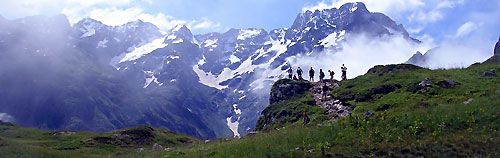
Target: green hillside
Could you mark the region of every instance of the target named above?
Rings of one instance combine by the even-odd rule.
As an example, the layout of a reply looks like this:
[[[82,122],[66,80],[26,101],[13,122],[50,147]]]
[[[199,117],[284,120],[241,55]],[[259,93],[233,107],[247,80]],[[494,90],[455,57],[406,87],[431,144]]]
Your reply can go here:
[[[485,72],[496,73],[500,66],[496,64],[476,64],[466,69],[438,70],[432,70],[421,68],[411,65],[391,65],[374,67],[365,75],[344,82],[341,87],[332,91],[330,95],[341,100],[351,106],[355,107],[353,112],[348,116],[334,123],[328,123],[326,115],[318,111],[318,107],[314,106],[310,95],[303,93],[294,96],[290,99],[272,104],[262,112],[273,115],[273,122],[264,128],[261,119],[255,128],[264,132],[242,138],[238,140],[221,141],[205,145],[198,145],[185,149],[186,157],[349,157],[399,157],[403,156],[446,157],[500,157],[500,135],[498,131],[500,126],[500,78],[485,76]],[[308,112],[312,122],[306,127],[302,127],[301,112]],[[301,84],[301,82],[281,80],[276,83]],[[430,81],[426,86],[419,86],[427,77]],[[365,114],[366,110],[375,115],[369,118]],[[287,115],[282,115],[285,110]]]
[[[24,157],[28,158],[39,157],[59,157],[63,158],[72,157],[160,157],[170,152],[175,152],[172,147],[187,146],[191,144],[198,143],[197,139],[183,135],[176,134],[164,129],[153,128],[145,126],[105,133],[101,133],[64,131],[47,132],[35,129],[18,127],[10,123],[0,122],[0,157]]]
[[[465,69],[431,70],[409,65],[398,65],[376,66],[365,75],[342,82],[341,86],[331,91],[330,96],[355,109],[346,117],[328,116],[322,109],[315,105],[314,98],[299,87],[312,87],[311,83],[286,80],[279,80],[277,84],[284,83],[297,86],[285,100],[276,100],[264,110],[263,115],[255,127],[259,132],[238,139],[222,139],[206,142],[160,129],[144,127],[99,134],[83,132],[46,132],[38,130],[13,126],[7,123],[0,124],[0,153],[9,157],[67,157],[71,156],[86,157],[394,157],[408,156],[439,157],[500,157],[500,151],[500,78],[495,76],[500,67],[496,62],[477,64]],[[306,127],[302,126],[302,112],[307,112],[312,121]],[[280,90],[280,86],[274,86],[273,91]],[[375,114],[369,117],[366,112]],[[265,121],[265,117],[272,118]]]

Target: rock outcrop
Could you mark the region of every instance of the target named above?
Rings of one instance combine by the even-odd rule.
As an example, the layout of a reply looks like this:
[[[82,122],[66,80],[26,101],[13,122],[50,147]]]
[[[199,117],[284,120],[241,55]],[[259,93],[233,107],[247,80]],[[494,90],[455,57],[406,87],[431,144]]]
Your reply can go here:
[[[312,87],[313,86],[310,82],[304,81],[296,81],[287,79],[283,79],[276,82],[273,86],[271,90],[270,97],[270,101],[269,99],[270,104],[273,104],[282,101],[290,99],[294,96],[298,94],[302,94]]]

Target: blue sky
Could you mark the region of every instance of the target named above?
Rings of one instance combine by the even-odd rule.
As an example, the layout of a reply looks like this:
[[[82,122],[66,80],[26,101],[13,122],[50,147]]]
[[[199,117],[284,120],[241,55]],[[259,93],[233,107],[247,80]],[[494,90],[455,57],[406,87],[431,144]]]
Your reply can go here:
[[[347,2],[361,1],[365,3],[370,11],[381,12],[389,16],[399,24],[403,24],[413,37],[428,43],[439,45],[446,43],[455,43],[464,41],[493,44],[500,35],[500,11],[496,8],[500,8],[500,1],[496,0],[365,0],[208,0],[82,0],[0,0],[0,15],[10,19],[20,18],[26,16],[40,14],[54,15],[62,13],[67,15],[73,24],[84,17],[90,17],[110,25],[118,25],[138,19],[156,24],[161,29],[165,31],[179,24],[187,25],[196,34],[211,32],[223,32],[230,28],[263,28],[268,30],[285,27],[290,27],[298,13],[309,10],[337,7]]]

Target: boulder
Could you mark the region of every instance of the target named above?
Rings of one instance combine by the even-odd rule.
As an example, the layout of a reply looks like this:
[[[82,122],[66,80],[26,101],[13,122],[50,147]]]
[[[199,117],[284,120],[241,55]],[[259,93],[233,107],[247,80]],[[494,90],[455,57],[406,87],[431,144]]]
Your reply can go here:
[[[365,114],[366,120],[367,120],[375,115],[375,113],[371,112],[368,110],[363,114]]]
[[[494,73],[490,72],[485,72],[482,74],[486,77],[496,77],[498,76]]]
[[[448,88],[446,89],[450,88],[454,88],[457,84],[458,86],[458,83],[452,80],[444,80],[440,81],[437,83],[436,84],[441,87],[444,88]]]
[[[164,147],[163,146],[156,143],[152,146],[152,150],[155,151],[164,150]]]
[[[140,153],[144,151],[144,148],[138,148],[134,151],[137,153]]]
[[[287,79],[283,79],[276,82],[273,86],[271,90],[270,97],[270,104],[273,104],[281,101],[290,99],[294,96],[296,95],[303,94],[313,86],[312,84],[306,81],[295,81]]]
[[[422,81],[418,84],[420,88],[431,87],[432,85],[432,81],[428,78],[424,78],[426,79]]]

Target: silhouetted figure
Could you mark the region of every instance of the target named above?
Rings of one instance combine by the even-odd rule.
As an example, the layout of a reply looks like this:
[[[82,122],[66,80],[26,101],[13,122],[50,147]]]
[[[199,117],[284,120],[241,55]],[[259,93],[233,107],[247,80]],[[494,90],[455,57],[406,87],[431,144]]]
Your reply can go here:
[[[301,68],[299,66],[297,69],[297,73],[300,80],[303,80],[302,75],[303,72]]]
[[[323,72],[321,68],[320,70],[319,74],[320,72],[319,78],[320,82],[321,82],[325,81],[323,80],[325,76],[324,72]]]
[[[306,126],[310,121],[309,117],[307,116],[306,112],[303,113],[304,121],[303,126]]]
[[[331,82],[333,82],[333,78],[335,73],[333,71],[329,70],[328,70],[330,77]]]
[[[327,91],[329,90],[329,87],[328,87],[326,82],[325,82],[322,88],[322,100],[324,101],[325,100],[327,95]]]
[[[293,80],[298,80],[296,76],[297,75],[293,75]]]
[[[315,72],[313,68],[311,67],[309,71],[309,81],[314,82],[314,74]]]
[[[347,67],[345,67],[344,63],[341,68],[342,74],[341,78],[343,79],[341,80],[346,80],[347,79],[346,75]]]
[[[292,79],[293,73],[292,67],[290,67],[287,72],[288,72],[289,79]]]

